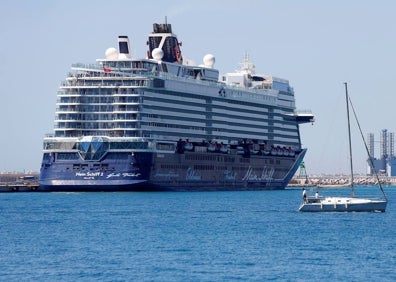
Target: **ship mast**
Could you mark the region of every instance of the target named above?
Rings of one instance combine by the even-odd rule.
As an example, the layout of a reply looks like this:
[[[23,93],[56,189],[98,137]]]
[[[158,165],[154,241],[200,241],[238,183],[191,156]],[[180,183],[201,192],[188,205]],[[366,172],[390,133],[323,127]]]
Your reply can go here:
[[[244,62],[240,63],[241,68],[240,69],[241,72],[245,72],[249,74],[254,74],[255,72],[255,65],[250,61],[249,54],[246,52],[245,52],[243,61]]]
[[[350,126],[349,107],[349,100],[348,95],[347,82],[344,82],[345,87],[346,101],[347,113],[348,129],[349,147],[350,168],[351,177],[351,181],[352,197],[354,197],[354,185],[353,166],[352,153],[351,134]]]

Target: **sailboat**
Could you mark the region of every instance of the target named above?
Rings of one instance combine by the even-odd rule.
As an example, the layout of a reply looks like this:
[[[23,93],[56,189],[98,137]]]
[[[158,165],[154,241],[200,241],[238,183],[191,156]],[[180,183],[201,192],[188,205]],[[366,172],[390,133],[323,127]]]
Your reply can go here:
[[[304,212],[385,212],[387,204],[387,198],[377,174],[376,175],[378,184],[383,196],[382,198],[367,198],[355,197],[353,171],[352,153],[351,136],[349,113],[349,104],[350,100],[348,93],[347,83],[345,82],[346,107],[347,111],[348,128],[350,163],[350,171],[351,175],[350,179],[351,195],[350,197],[324,196],[326,197],[312,196],[304,197],[303,201],[299,207],[299,211]],[[366,148],[367,153],[369,154],[368,148],[363,135],[355,112],[352,104],[351,104],[354,115]],[[373,165],[372,158],[369,157],[371,166],[374,167]]]

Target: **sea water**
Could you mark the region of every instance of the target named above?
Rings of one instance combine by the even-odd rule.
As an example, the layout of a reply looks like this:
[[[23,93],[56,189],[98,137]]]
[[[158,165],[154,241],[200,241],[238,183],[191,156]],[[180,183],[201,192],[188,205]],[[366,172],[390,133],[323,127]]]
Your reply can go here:
[[[278,191],[235,192],[90,193],[0,193],[0,280],[5,281],[272,281],[396,281],[396,187],[385,187],[389,201],[386,213],[302,213],[297,211],[301,200],[301,189]]]

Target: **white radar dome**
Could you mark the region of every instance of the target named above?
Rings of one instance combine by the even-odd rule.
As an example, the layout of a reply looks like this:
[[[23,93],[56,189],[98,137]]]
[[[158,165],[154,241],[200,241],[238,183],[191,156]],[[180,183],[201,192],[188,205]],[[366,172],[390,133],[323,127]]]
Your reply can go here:
[[[153,49],[152,53],[152,57],[156,60],[162,60],[162,59],[164,55],[164,53],[162,49],[160,48],[156,48],[154,49]]]
[[[213,68],[215,62],[215,58],[212,54],[208,54],[204,56],[203,60],[205,67],[209,68]]]
[[[118,50],[115,48],[112,47],[108,48],[105,52],[106,59],[113,60],[118,59]]]

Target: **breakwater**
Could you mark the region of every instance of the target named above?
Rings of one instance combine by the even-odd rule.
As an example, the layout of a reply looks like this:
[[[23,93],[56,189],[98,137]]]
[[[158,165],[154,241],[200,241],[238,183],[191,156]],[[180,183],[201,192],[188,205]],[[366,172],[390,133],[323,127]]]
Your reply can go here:
[[[350,176],[344,175],[323,175],[319,176],[295,177],[290,181],[288,186],[291,187],[314,186],[347,186],[350,182]],[[361,175],[355,175],[353,183],[355,185],[374,185],[378,184],[378,180],[375,176]],[[378,177],[381,184],[383,185],[396,186],[396,177],[390,177],[382,175]]]

